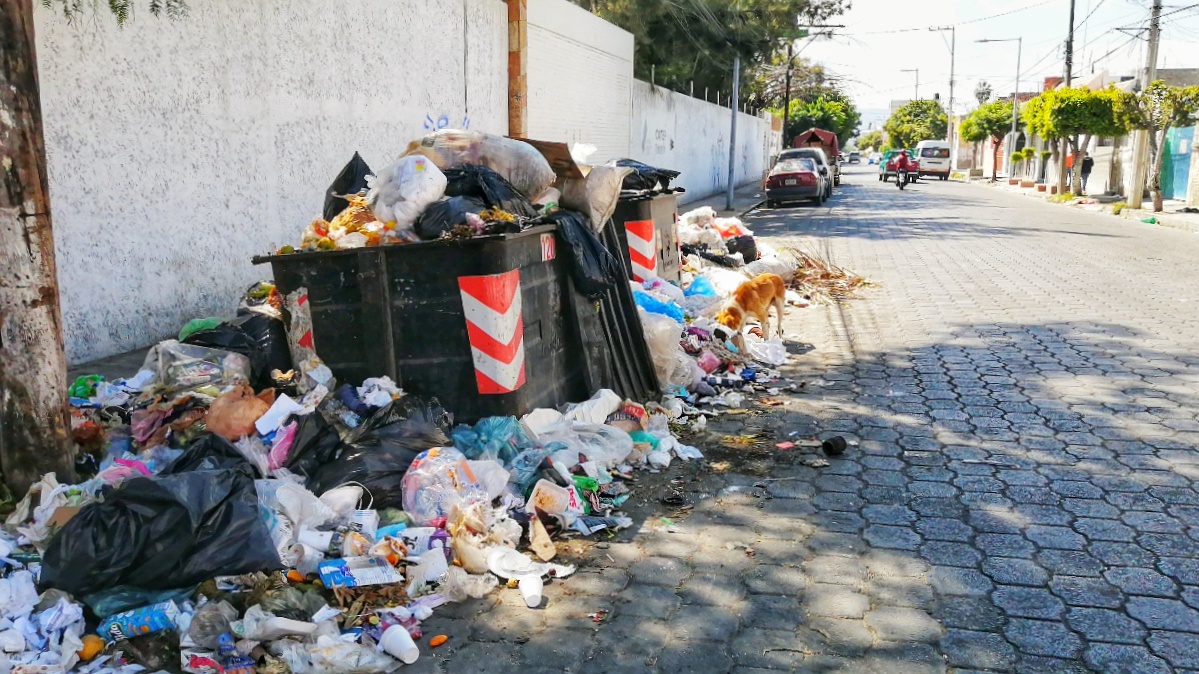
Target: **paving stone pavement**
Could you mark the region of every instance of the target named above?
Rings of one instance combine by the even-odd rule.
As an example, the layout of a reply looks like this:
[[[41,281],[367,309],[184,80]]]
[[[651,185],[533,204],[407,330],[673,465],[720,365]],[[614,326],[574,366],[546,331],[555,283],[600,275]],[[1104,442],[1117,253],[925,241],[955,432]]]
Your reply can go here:
[[[796,353],[785,374],[809,385],[781,407],[722,418],[698,443],[708,455],[708,465],[675,465],[661,475],[642,475],[631,507],[637,526],[609,540],[569,542],[561,556],[581,563],[575,577],[548,585],[544,607],[529,611],[514,589],[439,610],[425,631],[451,635],[451,642],[406,669],[443,672],[1012,672],[1028,674],[1199,672],[1199,328],[1199,240],[1191,234],[1055,206],[975,185],[926,181],[900,192],[864,168],[851,168],[839,195],[826,206],[755,211],[746,219],[763,242],[802,245],[879,283],[862,298],[838,306],[791,310],[786,323]],[[825,468],[807,467],[802,454],[772,449],[791,433],[847,436],[859,444]],[[771,439],[766,449],[721,450],[715,442],[722,433],[758,433]],[[685,510],[658,502],[671,489],[693,504]]]

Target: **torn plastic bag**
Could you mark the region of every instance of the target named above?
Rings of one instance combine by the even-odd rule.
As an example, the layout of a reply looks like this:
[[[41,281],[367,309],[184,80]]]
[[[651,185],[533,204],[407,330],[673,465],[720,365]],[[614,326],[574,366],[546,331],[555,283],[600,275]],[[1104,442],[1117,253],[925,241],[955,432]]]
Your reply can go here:
[[[402,484],[405,473],[418,455],[431,448],[451,444],[445,432],[453,418],[434,401],[423,403],[417,398],[404,397],[381,409],[362,423],[346,441],[336,457],[316,470],[307,482],[308,489],[319,495],[346,483],[359,483],[373,496],[375,508],[402,507]]]
[[[366,197],[366,202],[375,218],[385,225],[393,225],[397,231],[411,230],[418,217],[428,206],[443,196],[447,182],[445,177],[433,161],[421,156],[405,156],[383,169],[369,181],[371,185]]]
[[[585,216],[574,211],[560,210],[546,217],[545,221],[558,225],[559,237],[571,256],[571,275],[578,290],[590,298],[596,298],[623,281],[624,273],[619,262],[587,226]]]
[[[199,583],[217,576],[276,570],[282,567],[266,526],[259,515],[254,479],[248,467],[211,471],[192,471],[164,477],[129,479],[104,502],[86,506],[67,523],[45,551],[41,574],[41,584],[79,595],[118,585],[128,585],[148,589],[166,589]]]
[[[251,365],[247,357],[238,353],[181,343],[175,340],[165,340],[152,347],[147,354],[142,369],[155,371],[158,383],[164,387],[164,392],[171,393],[212,385],[224,386],[239,382],[249,382],[251,375]]]
[[[274,386],[270,372],[275,369],[286,372],[293,368],[286,330],[282,320],[252,311],[245,311],[236,317],[224,321],[212,329],[202,330],[190,334],[182,343],[243,354],[250,359],[250,380],[256,391]]]
[[[474,164],[463,164],[443,171],[449,181],[445,193],[449,197],[464,196],[479,199],[488,207],[498,208],[515,216],[530,218],[537,216],[537,210],[532,206],[527,198],[499,173],[485,166]]]
[[[374,175],[368,164],[362,158],[359,153],[355,152],[352,158],[345,166],[330,185],[326,192],[323,213],[323,218],[326,222],[330,222],[346,208],[350,205],[343,197],[347,195],[355,195],[368,188],[367,176]]]
[[[632,168],[632,172],[623,179],[623,190],[667,190],[671,181],[679,176],[681,172],[657,168],[629,158],[620,158],[609,163],[615,166]]]
[[[177,459],[159,473],[159,477],[194,471],[207,471],[237,468],[248,463],[242,454],[232,443],[214,434],[205,434],[190,444]]]
[[[467,213],[477,214],[486,209],[486,205],[481,199],[471,196],[454,196],[436,201],[425,209],[417,221],[415,227],[417,235],[426,240],[436,239],[456,226],[467,223]]]
[[[465,456],[452,446],[431,449],[419,455],[412,463],[403,479],[403,509],[418,526],[429,526],[450,515],[455,507],[464,507],[472,503],[487,502],[491,500],[483,484],[478,480]]]

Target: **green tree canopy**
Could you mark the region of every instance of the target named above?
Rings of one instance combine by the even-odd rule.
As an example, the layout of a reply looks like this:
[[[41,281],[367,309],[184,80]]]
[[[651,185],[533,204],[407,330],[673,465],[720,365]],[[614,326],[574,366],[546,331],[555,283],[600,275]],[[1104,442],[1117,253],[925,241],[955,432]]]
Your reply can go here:
[[[573,0],[578,4],[633,34],[636,41],[634,72],[636,77],[649,82],[653,68],[656,83],[684,92],[693,80],[696,91],[730,92],[734,56],[739,55],[747,71],[753,64],[768,63],[784,41],[801,37],[799,25],[823,23],[848,9],[849,0]]]
[[[864,150],[869,148],[877,150],[881,148],[885,142],[884,133],[880,130],[871,130],[862,135],[857,141],[858,147]]]
[[[998,158],[1000,150],[1000,144],[1006,133],[1010,131],[1013,117],[1013,111],[1010,102],[995,101],[982,105],[970,113],[961,123],[959,129],[962,138],[970,142],[980,142],[988,138],[992,139],[994,143],[993,153],[992,180],[994,180],[998,170]]]
[[[811,101],[796,100],[791,102],[787,128],[784,133],[784,140],[788,141],[804,131],[813,127],[830,131],[837,135],[839,143],[843,145],[856,134],[861,118],[860,114],[852,102],[837,93],[827,97],[823,96]]]
[[[895,112],[883,126],[890,139],[893,148],[910,148],[922,140],[945,139],[948,128],[948,115],[937,100],[920,100],[910,102]]]

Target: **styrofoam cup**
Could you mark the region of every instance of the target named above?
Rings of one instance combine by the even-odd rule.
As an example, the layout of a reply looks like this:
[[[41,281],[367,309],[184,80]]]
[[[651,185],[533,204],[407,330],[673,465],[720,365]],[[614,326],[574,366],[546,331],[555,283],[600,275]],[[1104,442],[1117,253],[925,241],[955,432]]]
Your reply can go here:
[[[527,607],[531,608],[535,608],[539,607],[542,601],[544,584],[541,576],[524,576],[518,580],[518,587],[525,602]]]
[[[393,625],[385,631],[380,641],[383,648],[387,653],[407,664],[413,664],[419,658],[419,650],[406,628],[401,625]]]

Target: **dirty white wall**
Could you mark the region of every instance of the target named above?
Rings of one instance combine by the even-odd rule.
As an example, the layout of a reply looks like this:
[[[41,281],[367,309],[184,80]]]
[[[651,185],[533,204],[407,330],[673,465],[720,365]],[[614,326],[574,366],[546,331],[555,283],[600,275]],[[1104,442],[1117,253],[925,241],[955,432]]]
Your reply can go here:
[[[507,132],[507,18],[503,0],[362,0],[351,3],[316,0],[208,0],[190,3],[190,17],[173,23],[141,11],[125,28],[117,28],[105,11],[71,24],[35,2],[38,60],[67,355],[73,363],[144,346],[174,334],[190,317],[231,314],[244,287],[270,274],[269,267],[252,267],[250,257],[298,240],[301,230],[322,208],[324,190],[356,149],[377,170],[398,156],[408,142],[436,126],[463,126],[502,134]]]
[[[566,0],[528,0],[527,10],[528,62],[528,137],[541,140],[590,144],[598,147],[588,162],[597,163],[628,156],[630,141],[630,90],[633,80],[634,39],[632,35]]]
[[[686,188],[687,192],[679,201],[684,203],[722,192],[728,187],[730,109],[637,80],[632,86],[632,139],[629,156],[652,165],[682,172],[674,184]],[[772,131],[770,118],[738,113],[735,183],[739,185],[760,181],[772,154],[777,152],[779,140]]]

